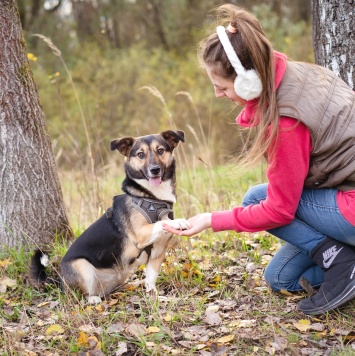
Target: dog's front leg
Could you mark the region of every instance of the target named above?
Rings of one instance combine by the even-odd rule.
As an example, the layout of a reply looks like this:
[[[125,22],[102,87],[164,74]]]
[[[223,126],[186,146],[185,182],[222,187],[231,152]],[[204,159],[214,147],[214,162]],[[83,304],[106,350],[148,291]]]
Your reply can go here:
[[[143,249],[148,246],[155,243],[159,240],[163,238],[163,239],[167,239],[171,236],[170,232],[163,230],[163,223],[172,227],[178,230],[183,230],[187,229],[191,226],[188,221],[184,219],[177,219],[173,220],[169,220],[159,221],[155,223],[144,226],[141,230],[139,236],[141,237],[137,241],[137,245],[136,245],[138,249]]]
[[[153,244],[150,257],[146,266],[146,272],[145,285],[147,293],[153,296],[157,295],[156,285],[156,281],[162,264],[165,258],[167,250],[169,246],[169,242],[172,237],[172,235],[165,240],[158,242],[155,244]]]

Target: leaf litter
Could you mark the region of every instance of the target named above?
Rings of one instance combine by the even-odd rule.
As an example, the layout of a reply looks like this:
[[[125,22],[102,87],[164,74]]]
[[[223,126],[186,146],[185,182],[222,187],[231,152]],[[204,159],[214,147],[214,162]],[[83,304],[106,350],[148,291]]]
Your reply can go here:
[[[306,293],[272,293],[263,279],[263,269],[275,252],[275,244],[262,245],[260,241],[269,237],[265,235],[249,234],[242,249],[235,249],[234,234],[216,234],[212,242],[193,240],[188,249],[182,247],[169,253],[158,280],[159,296],[153,300],[146,296],[142,284],[145,269],[140,269],[123,289],[113,294],[96,306],[88,305],[82,296],[74,293],[65,296],[60,290],[53,289],[43,293],[30,287],[25,276],[14,272],[12,262],[6,255],[0,262],[0,353],[4,355],[125,355],[199,355],[203,356],[230,355],[328,355],[341,351],[355,353],[354,302],[349,303],[345,308],[318,317],[306,316],[296,310],[299,299],[306,297]]]

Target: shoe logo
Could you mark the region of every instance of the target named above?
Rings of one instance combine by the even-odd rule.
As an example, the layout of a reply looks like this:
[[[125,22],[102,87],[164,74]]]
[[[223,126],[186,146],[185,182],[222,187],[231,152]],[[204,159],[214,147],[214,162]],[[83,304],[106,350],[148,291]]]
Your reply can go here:
[[[334,246],[330,248],[323,253],[323,262],[324,268],[329,268],[336,257],[343,248],[342,246],[339,250],[336,249],[336,245],[334,245]]]
[[[355,273],[355,266],[351,274],[350,279],[352,279]]]

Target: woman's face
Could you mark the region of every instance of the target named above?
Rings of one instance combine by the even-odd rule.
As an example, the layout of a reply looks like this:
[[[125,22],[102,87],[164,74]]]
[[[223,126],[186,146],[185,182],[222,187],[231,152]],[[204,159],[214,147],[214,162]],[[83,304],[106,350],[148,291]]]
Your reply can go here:
[[[214,87],[215,95],[218,98],[226,97],[230,100],[234,102],[238,105],[243,106],[248,102],[237,95],[234,89],[234,80],[225,78],[220,76],[215,73],[214,72],[210,66],[206,66],[206,70],[207,74],[211,81]]]

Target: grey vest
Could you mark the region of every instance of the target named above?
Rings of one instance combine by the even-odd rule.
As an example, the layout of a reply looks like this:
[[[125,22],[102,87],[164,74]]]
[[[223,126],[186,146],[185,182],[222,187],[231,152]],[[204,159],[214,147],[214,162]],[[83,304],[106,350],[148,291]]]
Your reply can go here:
[[[305,183],[305,187],[312,188],[334,187],[342,191],[355,190],[355,94],[350,87],[330,70],[313,64],[298,62],[287,62],[287,68],[284,76],[277,91],[277,102],[280,116],[286,116],[300,120],[309,128],[312,140],[312,148],[309,171]]]

